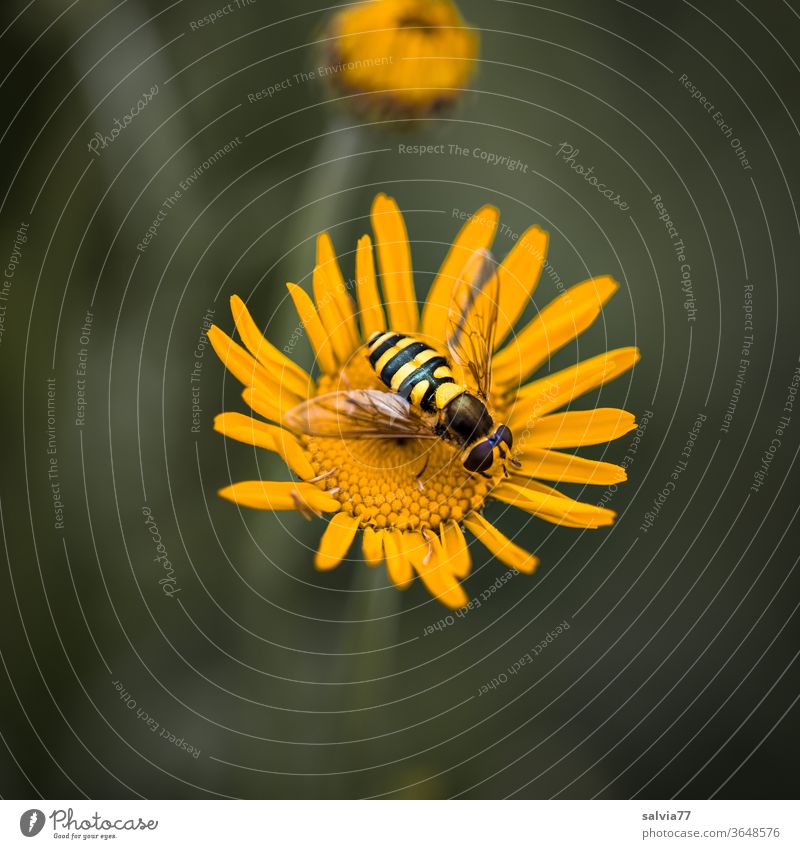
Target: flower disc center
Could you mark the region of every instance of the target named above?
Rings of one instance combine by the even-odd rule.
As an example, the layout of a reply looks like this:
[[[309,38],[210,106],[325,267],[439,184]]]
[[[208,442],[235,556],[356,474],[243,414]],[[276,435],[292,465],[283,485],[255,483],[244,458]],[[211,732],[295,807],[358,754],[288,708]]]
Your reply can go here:
[[[311,464],[320,479],[316,484],[327,491],[334,490],[343,510],[359,518],[361,527],[388,528],[406,531],[438,530],[441,522],[450,519],[460,522],[468,513],[481,508],[502,471],[493,480],[470,474],[463,466],[459,450],[440,439],[350,438],[304,437],[304,444]],[[321,377],[317,393],[366,388],[385,390],[364,358],[357,354],[337,378]]]

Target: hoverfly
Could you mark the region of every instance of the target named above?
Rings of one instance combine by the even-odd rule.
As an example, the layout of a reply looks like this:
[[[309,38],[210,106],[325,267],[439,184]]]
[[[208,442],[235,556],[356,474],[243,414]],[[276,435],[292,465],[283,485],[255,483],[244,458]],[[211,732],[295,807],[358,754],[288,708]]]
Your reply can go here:
[[[300,404],[287,413],[287,425],[311,436],[350,438],[392,438],[443,439],[460,450],[462,463],[467,471],[485,476],[498,462],[506,474],[506,459],[511,463],[512,433],[505,424],[495,425],[488,408],[491,386],[491,367],[498,313],[499,274],[497,265],[488,250],[478,250],[469,257],[454,285],[448,314],[446,344],[452,362],[461,367],[471,386],[457,381],[447,357],[415,336],[390,330],[372,333],[364,352],[376,375],[389,391],[362,389],[332,392]]]

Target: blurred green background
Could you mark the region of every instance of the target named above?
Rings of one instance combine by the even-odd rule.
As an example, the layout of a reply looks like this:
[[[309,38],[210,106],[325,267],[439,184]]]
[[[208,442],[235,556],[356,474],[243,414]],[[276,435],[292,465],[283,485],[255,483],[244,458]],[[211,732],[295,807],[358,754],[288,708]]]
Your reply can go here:
[[[15,2],[2,8],[3,206],[2,424],[0,643],[1,794],[5,797],[351,797],[356,796],[789,797],[797,795],[797,457],[800,409],[785,407],[798,363],[798,16],[787,4],[629,4],[575,0],[550,5],[464,0],[460,9],[482,35],[480,70],[458,109],[442,119],[361,126],[324,87],[294,79],[317,65],[315,44],[330,8],[303,1],[252,0],[200,30],[191,24],[217,8],[204,2]],[[328,227],[348,276],[375,192],[393,194],[406,215],[421,298],[466,213],[493,202],[506,225],[494,247],[500,257],[514,244],[509,235],[536,223],[551,232],[549,260],[529,315],[573,282],[608,272],[622,285],[594,327],[552,359],[553,370],[613,347],[638,344],[644,356],[635,371],[575,405],[625,406],[648,424],[642,433],[582,453],[629,465],[629,482],[610,494],[598,486],[569,492],[620,511],[613,529],[580,532],[506,513],[499,524],[542,558],[536,576],[513,576],[476,610],[433,629],[449,613],[416,584],[402,595],[356,559],[320,575],[310,562],[323,523],[238,509],[214,494],[229,481],[284,474],[272,458],[212,433],[213,416],[223,409],[244,411],[238,386],[206,347],[198,381],[190,380],[207,315],[230,333],[229,295],[241,294],[277,346],[288,344],[297,323],[283,284],[289,279],[309,288],[316,232]],[[517,159],[526,167],[512,171],[471,156],[402,154],[407,144],[455,144]],[[475,546],[469,596],[485,595],[506,570]],[[702,415],[690,460],[650,528],[644,524]],[[174,569],[174,595],[166,596],[143,508],[149,509]],[[569,165],[565,144],[629,205],[615,207]],[[112,143],[93,153],[88,146],[157,86],[157,93]],[[683,243],[691,288],[684,287],[674,245],[653,196],[659,196]],[[507,670],[566,619],[570,627],[515,675]],[[172,206],[163,204],[202,163],[231,141],[231,150],[199,175]],[[740,367],[749,305],[753,323],[748,367]],[[253,103],[248,95],[285,80],[290,85]],[[149,245],[137,249],[159,210],[166,210]],[[507,681],[479,697],[480,687],[505,673]],[[302,338],[295,351],[306,367],[312,355]]]

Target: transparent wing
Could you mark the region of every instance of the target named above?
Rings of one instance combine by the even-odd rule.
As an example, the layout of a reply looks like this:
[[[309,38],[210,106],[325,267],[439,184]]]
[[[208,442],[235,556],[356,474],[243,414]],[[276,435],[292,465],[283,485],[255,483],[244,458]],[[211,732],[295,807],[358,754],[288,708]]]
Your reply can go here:
[[[438,438],[432,430],[432,421],[426,419],[402,397],[394,393],[371,389],[360,389],[325,394],[296,406],[286,413],[284,421],[290,428],[312,436],[344,438],[398,438],[411,437],[429,439]]]
[[[482,398],[488,398],[491,387],[491,367],[498,313],[499,277],[497,264],[489,251],[481,249],[474,252],[467,260],[454,286],[448,315],[447,345],[453,361],[462,367]]]

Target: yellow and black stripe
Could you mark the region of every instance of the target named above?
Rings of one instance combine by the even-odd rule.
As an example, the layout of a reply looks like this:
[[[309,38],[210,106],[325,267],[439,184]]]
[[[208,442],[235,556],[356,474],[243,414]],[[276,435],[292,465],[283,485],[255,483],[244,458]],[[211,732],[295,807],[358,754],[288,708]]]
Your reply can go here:
[[[425,343],[407,335],[389,331],[384,333],[376,332],[368,340],[368,359],[380,380],[388,387],[426,412],[432,413],[442,409],[456,397],[464,393],[465,387],[457,384],[446,359]]]

